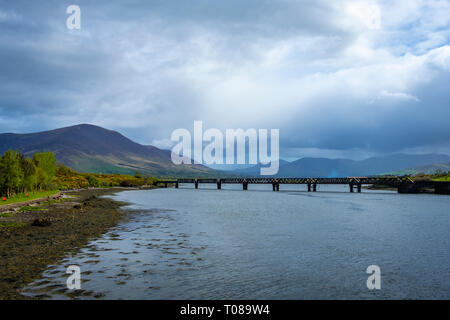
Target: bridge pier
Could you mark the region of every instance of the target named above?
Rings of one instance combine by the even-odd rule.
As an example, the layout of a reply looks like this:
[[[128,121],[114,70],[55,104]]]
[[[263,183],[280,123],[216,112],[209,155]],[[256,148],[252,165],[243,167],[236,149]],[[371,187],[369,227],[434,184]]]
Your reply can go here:
[[[176,181],[175,186],[176,189],[180,188],[179,187],[179,183],[180,182]]]
[[[313,185],[313,192],[316,192],[317,190],[317,185],[315,182]]]
[[[217,183],[217,189],[220,190],[221,190],[221,182],[218,178]]]
[[[199,184],[197,179],[196,178],[194,182],[195,184],[195,189],[198,189],[198,184]]]
[[[166,181],[164,184],[164,188],[167,188],[168,184]]]
[[[278,182],[274,182],[272,183],[273,189],[273,191],[279,191],[279,183]]]
[[[360,183],[350,183],[349,186],[350,192],[354,192],[354,188],[356,188],[358,193],[361,193],[362,188],[362,184]]]
[[[307,184],[308,188],[308,192],[311,192],[311,184],[309,183]]]
[[[243,184],[243,190],[248,190],[248,182],[244,181]]]

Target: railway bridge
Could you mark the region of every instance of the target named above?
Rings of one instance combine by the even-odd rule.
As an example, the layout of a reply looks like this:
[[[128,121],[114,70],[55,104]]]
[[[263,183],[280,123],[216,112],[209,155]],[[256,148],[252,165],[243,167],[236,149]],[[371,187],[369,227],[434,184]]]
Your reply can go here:
[[[362,185],[380,185],[392,187],[397,189],[399,193],[418,193],[426,189],[434,189],[435,193],[442,194],[450,194],[450,182],[432,181],[415,181],[406,176],[377,176],[375,177],[354,177],[332,178],[267,178],[261,177],[239,178],[191,178],[159,180],[154,183],[156,185],[163,184],[167,189],[168,185],[173,185],[178,189],[180,184],[194,184],[196,190],[199,188],[199,184],[217,184],[217,189],[221,190],[223,184],[242,184],[243,190],[248,190],[248,184],[272,184],[272,191],[279,191],[280,184],[306,184],[309,192],[316,192],[318,184],[326,184],[349,185],[349,192],[361,192]]]

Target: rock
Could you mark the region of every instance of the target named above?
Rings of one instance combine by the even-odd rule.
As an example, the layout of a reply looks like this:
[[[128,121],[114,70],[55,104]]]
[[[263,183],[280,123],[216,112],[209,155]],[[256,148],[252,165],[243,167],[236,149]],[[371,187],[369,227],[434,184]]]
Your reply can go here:
[[[42,218],[38,218],[33,221],[32,226],[37,226],[42,227],[49,226],[51,225],[51,221],[48,219]]]

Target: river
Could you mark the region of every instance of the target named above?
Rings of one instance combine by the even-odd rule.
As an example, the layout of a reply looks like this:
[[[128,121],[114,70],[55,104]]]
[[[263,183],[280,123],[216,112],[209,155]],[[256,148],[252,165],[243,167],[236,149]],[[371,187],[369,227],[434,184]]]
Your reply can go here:
[[[131,203],[123,210],[134,210],[125,220],[100,238],[91,242],[77,254],[68,256],[58,265],[49,266],[40,279],[27,286],[23,294],[53,299],[75,297],[89,299],[97,298],[110,299],[421,299],[450,299],[450,197],[430,194],[398,194],[394,192],[365,190],[361,193],[348,193],[348,186],[318,186],[318,192],[305,192],[306,186],[280,185],[280,192],[271,192],[271,185],[249,185],[249,191],[242,191],[242,185],[223,185],[222,190],[216,190],[214,185],[200,185],[199,191],[188,185],[182,185],[178,188],[118,192],[113,198]],[[72,292],[66,288],[66,267],[77,264],[81,270],[81,291]],[[381,289],[369,290],[366,284],[369,275],[365,272],[369,265],[377,265],[380,269]]]

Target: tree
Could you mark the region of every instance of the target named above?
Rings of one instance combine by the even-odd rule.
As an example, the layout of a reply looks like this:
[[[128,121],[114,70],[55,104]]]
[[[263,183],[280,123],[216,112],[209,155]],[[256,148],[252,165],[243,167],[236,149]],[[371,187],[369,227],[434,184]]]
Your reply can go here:
[[[8,197],[18,191],[23,179],[23,173],[21,169],[20,162],[19,153],[16,151],[9,150],[1,157],[0,162],[0,187],[4,193],[5,191]]]
[[[56,169],[55,174],[58,176],[71,176],[76,175],[76,172],[72,169],[68,167],[61,163],[58,163]]]
[[[25,192],[33,190],[36,186],[37,182],[37,169],[33,161],[33,160],[26,158],[22,155],[19,156],[21,169],[23,173],[22,190]]]
[[[89,184],[89,186],[94,187],[99,187],[100,185],[100,180],[95,177],[91,175],[87,175],[86,178]]]
[[[33,154],[33,161],[37,168],[38,181],[38,185],[42,188],[47,188],[52,182],[55,175],[56,169],[56,160],[52,152],[44,152],[40,153]]]

